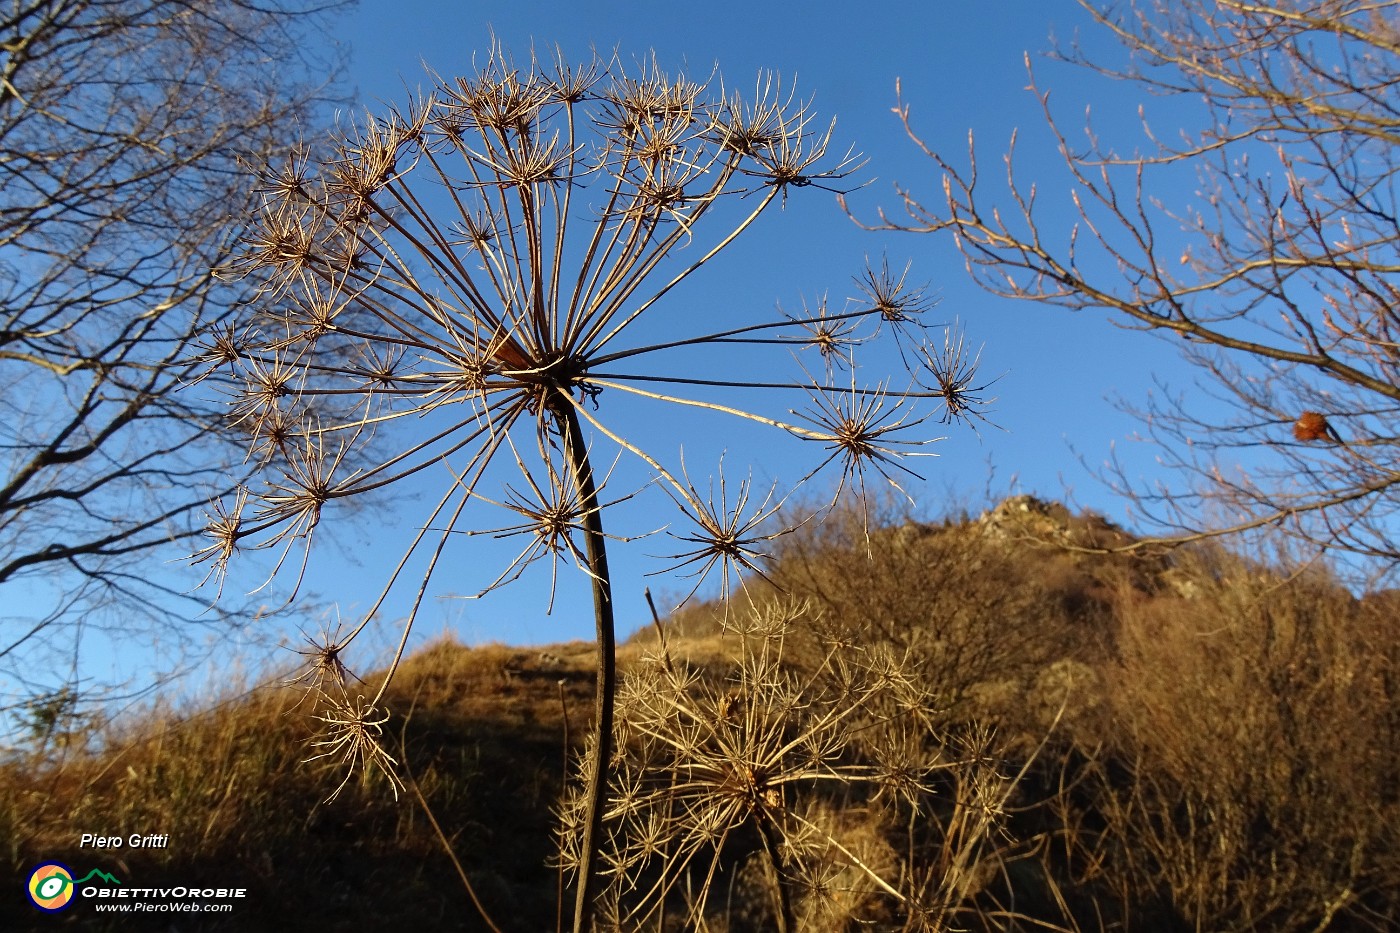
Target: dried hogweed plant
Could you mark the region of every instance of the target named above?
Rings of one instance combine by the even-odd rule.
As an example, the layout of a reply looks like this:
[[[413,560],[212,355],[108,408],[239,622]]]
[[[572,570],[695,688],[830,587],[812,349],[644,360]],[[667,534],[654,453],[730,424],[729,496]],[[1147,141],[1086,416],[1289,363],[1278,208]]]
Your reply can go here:
[[[919,930],[927,882],[910,884],[912,870],[872,825],[935,819],[928,809],[935,772],[985,770],[983,754],[955,762],[928,738],[939,699],[887,644],[864,647],[818,638],[813,652],[811,632],[821,627],[810,605],[783,599],[754,603],[749,612],[730,616],[731,633],[739,640],[738,656],[726,677],[707,676],[663,653],[648,657],[625,677],[620,688],[617,737],[601,840],[609,915],[616,929],[660,929],[679,919],[683,929],[704,929],[712,899],[733,885],[731,874],[747,858],[758,863],[771,896],[771,918],[762,924],[780,930],[843,928],[849,923],[904,916]],[[561,859],[580,870],[585,854],[579,845],[590,813],[586,784],[580,783],[561,806]],[[839,814],[858,797],[868,811],[886,808],[901,815],[885,821],[867,812],[860,826],[841,826]]]
[[[821,308],[707,331],[708,314],[670,314],[674,339],[641,339],[637,323],[669,312],[682,285],[790,195],[837,188],[858,166],[851,156],[831,156],[833,129],[775,78],[761,77],[748,98],[718,83],[665,75],[651,60],[629,70],[619,63],[532,62],[523,69],[497,48],[472,75],[448,80],[385,116],[368,116],[323,154],[300,150],[264,172],[257,230],[245,244],[241,268],[263,283],[249,320],[209,336],[206,355],[212,380],[231,391],[231,430],[243,432],[265,481],[212,508],[208,545],[196,555],[221,582],[230,558],[242,548],[267,549],[299,587],[318,524],[341,502],[415,478],[441,476],[444,488],[361,622],[308,654],[322,669],[308,679],[333,707],[325,750],[362,766],[393,764],[372,750],[387,688],[431,580],[473,536],[518,537],[525,545],[482,591],[510,583],[538,561],[576,565],[591,580],[599,659],[592,803],[583,833],[574,925],[587,926],[597,879],[596,851],[611,752],[615,686],[613,602],[603,518],[606,502],[594,445],[639,461],[694,528],[675,534],[687,550],[674,558],[702,578],[717,567],[726,580],[758,568],[777,504],[744,482],[697,484],[607,416],[610,398],[704,409],[767,425],[824,447],[848,479],[864,483],[868,469],[890,478],[930,440],[909,400],[921,396],[961,417],[972,413],[932,352],[908,354],[907,390],[862,387],[854,373],[851,347],[884,332],[917,349],[924,343],[924,294],[881,265],[857,280],[862,294],[839,314]],[[415,594],[396,656],[372,696],[349,699],[336,665],[396,586]],[[757,381],[749,371],[725,371],[739,346],[821,352],[827,378],[814,380],[802,364],[789,382]],[[763,414],[708,398],[721,388],[812,400],[806,411]],[[509,525],[475,527],[472,505],[509,511]],[[675,373],[675,363],[714,350],[704,373]],[[831,377],[834,360],[854,374],[839,385]]]

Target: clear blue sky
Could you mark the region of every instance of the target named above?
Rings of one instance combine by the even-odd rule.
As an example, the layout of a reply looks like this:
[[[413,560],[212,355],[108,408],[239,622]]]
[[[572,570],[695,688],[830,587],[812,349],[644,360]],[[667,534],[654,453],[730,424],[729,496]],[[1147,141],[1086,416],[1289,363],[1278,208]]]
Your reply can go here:
[[[1046,207],[1069,204],[1037,102],[1027,90],[1026,53],[1070,124],[1093,102],[1096,128],[1133,139],[1140,91],[1045,59],[1052,33],[1066,40],[1082,29],[1084,43],[1111,56],[1117,50],[1073,0],[995,0],[986,3],[820,2],[801,4],[723,0],[702,5],[648,2],[453,3],[446,0],[365,0],[339,23],[335,38],[349,54],[349,85],[361,108],[378,113],[428,82],[425,64],[444,76],[470,72],[495,35],[520,61],[558,45],[570,59],[616,52],[626,61],[656,52],[661,67],[700,79],[717,68],[729,85],[750,89],[759,71],[776,70],[838,122],[835,139],[842,148],[852,143],[870,159],[860,175],[871,183],[849,200],[856,213],[872,220],[877,207],[898,210],[895,180],[937,199],[940,180],[892,114],[897,78],[925,142],[943,152],[960,153],[973,129],[988,170],[1000,171],[1000,154],[1016,129],[1026,172],[1041,180]],[[907,486],[924,512],[936,516],[957,492],[980,497],[992,468],[991,493],[1029,492],[1074,501],[1123,522],[1126,510],[1076,461],[1076,449],[1092,466],[1103,462],[1114,442],[1146,473],[1152,454],[1126,442],[1137,425],[1109,403],[1113,395],[1141,401],[1154,372],[1187,381],[1172,346],[1112,327],[1103,317],[992,299],[969,282],[950,240],[933,236],[875,234],[858,230],[825,192],[807,188],[783,212],[772,212],[731,251],[667,299],[687,314],[721,308],[753,318],[827,292],[838,309],[868,256],[904,266],[941,298],[932,320],[962,321],[972,342],[984,344],[983,375],[1000,375],[992,417],[1005,431],[928,424],[929,434],[948,434],[916,467],[927,480]],[[592,637],[591,609],[580,573],[563,567],[554,616],[545,615],[549,573],[546,562],[485,600],[443,598],[476,590],[496,576],[519,550],[518,538],[502,543],[477,537],[442,574],[421,614],[414,642],[451,630],[466,642],[542,643]],[[404,542],[423,521],[447,477],[439,474],[380,509],[322,521],[306,586],[349,622],[375,599]],[[811,467],[810,451],[780,437],[711,418],[640,413],[635,428],[646,433],[648,447],[674,467],[682,446],[696,486],[704,485],[722,455],[732,482],[751,472],[756,485],[789,484]],[[689,589],[687,581],[643,576],[663,563],[654,557],[680,549],[662,534],[611,549],[614,584],[623,636],[648,621],[641,590],[677,594]],[[667,500],[653,489],[607,514],[608,531],[629,536],[661,527],[673,518]],[[291,655],[265,648],[279,637],[295,645],[300,636],[264,624],[250,632],[245,649],[253,666],[268,656],[285,665]],[[391,644],[408,592],[387,604],[373,644]],[[622,465],[613,488],[628,492],[646,479],[635,463]],[[231,575],[228,586],[249,589],[261,581],[254,559]],[[472,525],[489,529],[509,522],[499,510],[481,509]],[[113,665],[142,664],[139,646],[124,646]],[[884,359],[860,357],[868,383],[879,379]]]

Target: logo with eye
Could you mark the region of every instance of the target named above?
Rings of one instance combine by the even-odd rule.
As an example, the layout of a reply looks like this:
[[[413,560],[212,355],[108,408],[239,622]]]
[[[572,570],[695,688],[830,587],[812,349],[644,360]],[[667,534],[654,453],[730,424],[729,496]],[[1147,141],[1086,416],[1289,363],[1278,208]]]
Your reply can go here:
[[[28,878],[27,891],[31,902],[40,909],[49,912],[57,912],[69,907],[74,897],[76,887],[96,876],[111,884],[121,884],[118,879],[98,869],[93,869],[82,879],[74,880],[71,870],[61,863],[49,862],[36,867]]]
[[[50,862],[40,865],[30,875],[27,886],[30,899],[36,907],[49,912],[61,911],[70,905],[73,899],[75,887],[71,871],[65,865]]]

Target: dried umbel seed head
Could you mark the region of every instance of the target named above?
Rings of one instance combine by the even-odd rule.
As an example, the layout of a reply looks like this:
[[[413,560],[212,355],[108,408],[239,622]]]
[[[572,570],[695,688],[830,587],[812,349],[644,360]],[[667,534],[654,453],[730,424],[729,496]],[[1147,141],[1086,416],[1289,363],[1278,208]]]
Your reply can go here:
[[[268,171],[257,222],[243,238],[236,270],[256,272],[243,345],[214,345],[206,362],[229,369],[231,428],[248,435],[263,480],[232,509],[213,510],[206,559],[221,569],[238,541],[270,551],[268,584],[285,565],[293,576],[289,604],[304,580],[313,535],[337,502],[436,477],[441,495],[403,523],[405,550],[356,628],[308,644],[306,684],[321,703],[312,756],[360,773],[381,771],[395,790],[394,761],[383,749],[384,698],[419,610],[455,565],[475,572],[480,536],[520,541],[519,552],[474,595],[483,596],[548,563],[552,610],[556,566],[570,562],[588,579],[598,628],[599,695],[616,696],[613,597],[606,559],[603,513],[642,490],[660,489],[693,528],[668,532],[682,544],[665,569],[694,577],[687,601],[711,574],[720,576],[720,598],[764,573],[771,543],[813,517],[787,512],[783,495],[717,474],[706,491],[651,451],[650,425],[668,435],[667,414],[615,421],[614,399],[741,419],[823,444],[827,452],[795,488],[838,459],[847,481],[870,468],[889,475],[930,441],[910,400],[941,401],[959,412],[972,402],[962,368],[933,388],[920,384],[926,293],[882,260],[843,310],[738,317],[686,313],[678,288],[790,195],[808,187],[834,192],[859,166],[854,154],[826,156],[835,130],[772,78],[761,78],[752,100],[660,72],[652,60],[629,72],[622,61],[519,68],[495,45],[481,68],[381,117],[367,116],[319,154],[294,154],[287,169]],[[642,904],[662,905],[693,857],[728,855],[725,834],[747,828],[775,836],[800,829],[796,785],[876,780],[874,769],[840,757],[885,682],[806,692],[781,663],[779,627],[762,619],[739,684],[744,703],[696,703],[684,681],[613,728],[611,704],[599,704],[581,801],[566,811],[565,863],[577,870],[575,929],[609,899],[630,895],[641,865],[663,876]],[[351,640],[398,594],[409,601],[398,653],[376,687],[354,697],[342,656]],[[823,380],[802,367],[785,379],[758,369],[735,347],[789,351],[795,326],[823,357]],[[850,348],[884,332],[896,340],[901,374],[870,380],[857,372]],[[605,502],[593,445],[609,448],[649,477],[640,488]],[[733,392],[776,401],[754,412],[733,406]],[[471,517],[488,505],[512,514],[494,528]],[[789,422],[789,404],[806,396],[814,408]],[[649,927],[651,918],[633,914],[617,927]],[[646,740],[648,757],[622,760]],[[839,362],[849,389],[831,380]]]
[[[404,784],[397,774],[398,761],[388,754],[381,745],[383,726],[389,719],[389,713],[359,695],[353,703],[348,700],[321,694],[328,709],[314,717],[324,725],[308,744],[318,752],[304,761],[331,760],[346,770],[344,778],[326,800],[334,800],[344,789],[357,772],[367,781],[375,769],[386,779],[396,799]]]
[[[890,270],[887,258],[882,258],[879,270],[868,264],[864,273],[854,280],[862,296],[880,315],[884,322],[894,325],[908,324],[917,321],[919,315],[931,308],[933,301],[926,296],[926,287],[910,285],[907,280],[912,264],[908,265],[897,276]]]
[[[1307,442],[1322,440],[1338,440],[1337,436],[1325,416],[1318,412],[1309,410],[1303,412],[1293,426],[1293,435],[1297,440]]]
[[[343,637],[338,629],[334,634],[327,628],[316,637],[304,636],[305,646],[295,650],[303,660],[300,672],[285,682],[289,686],[303,683],[308,688],[308,694],[319,699],[327,694],[328,688],[335,687],[335,696],[343,696],[351,680],[360,680],[347,666],[341,657],[349,639]]]
[[[873,659],[864,647],[809,654],[788,640],[823,621],[806,601],[775,600],[756,604],[725,622],[739,654],[728,671],[650,658],[628,672],[618,694],[619,738],[608,786],[609,799],[600,830],[610,889],[626,908],[634,925],[670,913],[667,901],[678,901],[688,878],[714,877],[722,859],[732,859],[747,846],[785,892],[802,892],[807,869],[827,866],[846,874],[846,889],[880,890],[900,901],[905,897],[887,878],[898,878],[892,859],[872,860],[852,828],[821,817],[822,801],[847,795],[875,799],[890,781],[890,766],[868,752],[891,727],[909,737],[898,763],[908,774],[900,819],[919,816],[927,796],[920,781],[939,767],[939,747],[914,736],[905,716],[891,715],[900,705],[899,688],[907,679],[902,655]],[[582,823],[576,786],[563,805],[560,861],[577,865]],[[707,883],[688,903],[692,918],[703,916],[711,888]],[[824,923],[788,929],[835,929]]]

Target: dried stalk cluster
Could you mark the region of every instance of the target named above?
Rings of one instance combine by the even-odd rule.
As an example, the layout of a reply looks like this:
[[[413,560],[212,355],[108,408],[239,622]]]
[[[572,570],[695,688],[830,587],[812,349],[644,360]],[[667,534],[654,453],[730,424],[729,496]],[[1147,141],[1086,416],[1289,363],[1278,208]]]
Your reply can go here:
[[[701,928],[737,885],[758,884],[770,911],[757,925],[778,930],[843,929],[853,923],[902,919],[907,930],[940,930],[975,894],[1016,777],[1002,774],[989,734],[963,734],[935,721],[944,703],[912,658],[879,641],[859,648],[807,602],[763,600],[729,616],[729,633],[738,643],[732,668],[722,677],[695,668],[661,650],[628,673],[620,686],[613,778],[600,841],[607,879],[602,912],[608,930],[656,929],[679,919],[684,928]],[[561,859],[572,870],[582,865],[579,844],[587,811],[586,785],[578,782],[560,810]],[[949,829],[934,865],[910,832],[909,851],[897,850],[902,825],[945,823]],[[934,814],[932,805],[951,789],[953,813]]]

